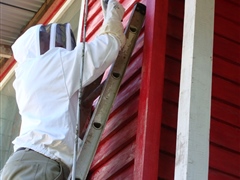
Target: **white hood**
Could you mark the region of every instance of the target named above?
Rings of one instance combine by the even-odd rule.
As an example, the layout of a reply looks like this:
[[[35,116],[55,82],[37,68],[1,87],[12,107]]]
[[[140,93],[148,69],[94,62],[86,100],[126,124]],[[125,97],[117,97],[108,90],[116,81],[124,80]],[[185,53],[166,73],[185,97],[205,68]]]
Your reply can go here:
[[[38,25],[36,25],[30,28],[23,34],[18,38],[12,46],[13,54],[16,61],[20,63],[24,62],[26,59],[31,58],[35,58],[39,56],[40,56],[40,51],[39,34],[39,30],[41,26],[40,24]]]

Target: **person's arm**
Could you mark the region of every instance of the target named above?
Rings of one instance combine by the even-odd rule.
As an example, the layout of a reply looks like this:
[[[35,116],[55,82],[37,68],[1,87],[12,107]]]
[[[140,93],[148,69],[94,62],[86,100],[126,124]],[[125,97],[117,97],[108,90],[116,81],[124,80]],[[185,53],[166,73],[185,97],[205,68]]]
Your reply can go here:
[[[123,26],[121,22],[124,12],[124,7],[115,0],[109,0],[107,8],[104,17],[104,21],[102,26],[98,34],[93,41],[89,43],[85,43],[84,66],[83,83],[83,87],[89,84],[102,74],[116,59],[120,49],[125,43],[125,36],[123,32]],[[62,52],[62,62],[63,68],[66,84],[70,94],[71,95],[79,88],[80,80],[79,81],[80,70],[82,59],[82,52],[83,44],[79,43],[75,49],[71,52]]]

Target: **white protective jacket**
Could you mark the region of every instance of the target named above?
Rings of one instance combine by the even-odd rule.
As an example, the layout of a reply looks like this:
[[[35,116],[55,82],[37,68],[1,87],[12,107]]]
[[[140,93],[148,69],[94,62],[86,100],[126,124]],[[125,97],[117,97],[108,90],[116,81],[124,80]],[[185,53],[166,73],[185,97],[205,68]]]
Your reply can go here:
[[[16,41],[12,47],[15,59],[18,63],[16,70],[16,78],[13,85],[16,91],[16,96],[17,102],[22,119],[20,134],[13,142],[15,152],[19,147],[24,147],[32,149],[53,159],[59,159],[71,168],[72,162],[76,120],[78,102],[78,92],[80,81],[79,79],[81,66],[82,49],[83,44],[79,43],[74,50],[70,51],[63,48],[58,47],[51,49],[44,54],[40,56],[39,47],[39,29],[41,25],[36,25],[28,30]],[[119,19],[115,19],[115,21],[121,29],[118,34],[119,37],[115,36],[108,27],[108,31],[106,34],[102,28],[101,34],[95,38],[92,42],[86,43],[83,82],[83,86],[89,84],[105,71],[108,66],[111,65],[116,58],[120,49],[123,44],[121,43],[124,39],[123,28]],[[118,40],[120,36],[123,40]],[[108,18],[113,20],[115,18]]]

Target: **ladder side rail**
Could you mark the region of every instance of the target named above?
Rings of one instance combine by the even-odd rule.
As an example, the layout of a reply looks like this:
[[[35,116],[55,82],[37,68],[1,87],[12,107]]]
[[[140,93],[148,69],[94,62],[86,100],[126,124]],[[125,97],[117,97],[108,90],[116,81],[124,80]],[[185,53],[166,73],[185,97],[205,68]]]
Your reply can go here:
[[[82,102],[80,105],[80,117],[79,122],[80,120],[79,137],[82,138],[83,138],[87,128],[86,128],[90,120],[92,112],[92,106],[93,102],[101,93],[102,89],[98,89],[103,85],[100,84],[102,80],[103,74],[102,74],[94,81],[83,89],[82,98]]]
[[[131,17],[127,27],[125,31],[125,34],[127,38],[126,43],[122,50],[120,51],[118,56],[115,62],[107,79],[102,92],[96,108],[93,114],[89,125],[80,148],[79,154],[76,167],[77,171],[76,172],[76,178],[81,180],[85,180],[86,178],[100,140],[101,135],[104,129],[105,125],[110,113],[111,108],[119,89],[122,80],[133,51],[136,42],[140,32],[143,24],[146,11],[146,6],[140,3],[137,3],[134,9]]]

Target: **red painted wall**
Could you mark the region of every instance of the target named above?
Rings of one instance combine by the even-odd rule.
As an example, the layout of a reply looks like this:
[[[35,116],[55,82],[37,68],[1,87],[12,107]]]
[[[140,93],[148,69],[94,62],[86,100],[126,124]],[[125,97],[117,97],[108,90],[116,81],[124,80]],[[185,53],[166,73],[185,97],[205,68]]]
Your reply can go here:
[[[167,35],[165,61],[164,87],[163,102],[163,109],[161,129],[161,137],[159,154],[159,179],[174,179],[175,154],[176,142],[176,137],[177,115],[178,108],[179,88],[181,63],[182,40],[183,30],[184,0],[169,0],[168,13]]]
[[[240,98],[239,94],[240,90],[240,27],[240,20],[239,16],[240,8],[240,2],[237,0],[217,0],[215,3],[215,21],[213,63],[212,100],[211,119],[210,142],[209,179],[214,180],[229,179],[233,180],[240,179]],[[99,180],[104,179],[134,179],[134,173],[136,176],[137,162],[145,162],[138,158],[141,153],[139,150],[139,139],[135,140],[139,132],[139,110],[142,100],[141,89],[144,76],[145,71],[142,72],[142,66],[145,66],[145,53],[146,43],[152,43],[145,40],[148,36],[143,32],[148,32],[145,26],[145,30],[141,33],[118,95],[98,149],[89,174],[89,179],[95,179]],[[166,43],[162,44],[157,43],[156,46],[166,46],[165,55],[164,70],[164,77],[155,80],[156,85],[164,79],[163,89],[163,94],[156,94],[156,101],[162,101],[162,107],[159,119],[159,123],[160,137],[155,138],[160,142],[155,144],[157,148],[160,145],[158,157],[158,179],[174,179],[174,172],[178,102],[179,90],[183,26],[184,6],[184,0],[167,0],[167,5],[168,9]],[[100,5],[97,1],[91,0],[89,6],[89,13],[87,37],[88,41],[92,39],[101,25],[102,19]],[[127,10],[123,23],[126,24],[129,15],[135,1],[133,0],[121,0],[121,2]],[[163,13],[158,10],[154,16],[155,21],[146,23],[161,31],[162,25],[159,21],[164,21],[159,17]],[[154,42],[164,42],[160,32],[154,33]],[[150,8],[154,0],[149,1],[145,0],[142,4],[148,4]],[[159,52],[158,48],[154,48],[152,54]],[[152,57],[152,63],[160,59]],[[154,10],[147,7],[147,11]],[[148,160],[147,155],[142,156]],[[148,154],[150,159],[152,154]],[[146,172],[152,173],[148,169]],[[143,172],[142,179],[145,177]]]
[[[97,151],[90,170],[88,178],[97,180],[106,179],[133,179],[134,158],[135,150],[136,128],[139,98],[139,89],[141,82],[141,70],[143,51],[144,32],[142,31],[137,42],[130,62],[117,97],[113,107],[107,124],[104,131]],[[89,10],[87,28],[87,40],[91,41],[97,33],[98,28],[100,28],[102,23],[102,13],[99,1],[91,0],[89,3]],[[140,1],[128,0],[120,0],[126,10],[122,24],[126,25],[135,3]]]
[[[240,20],[239,16],[240,8],[240,2],[237,0],[227,1],[229,0],[216,0],[215,5],[214,44],[213,55],[213,69],[212,92],[211,122],[210,137],[209,179],[213,180],[240,179],[240,95],[239,97],[240,89]],[[169,0],[169,14],[168,21],[167,44],[165,74],[162,125],[161,132],[161,143],[159,163],[159,179],[174,179],[175,148],[176,146],[176,135],[177,113],[181,59],[182,38],[183,26],[184,4],[184,0]]]
[[[213,69],[212,96],[211,119],[210,144],[210,156],[209,175],[209,179],[226,179],[233,180],[240,179],[240,94],[239,96],[240,90],[240,18],[239,14],[240,10],[240,2],[237,0],[219,0],[215,2],[214,48]]]

